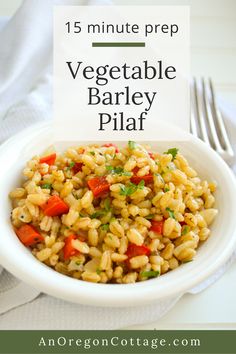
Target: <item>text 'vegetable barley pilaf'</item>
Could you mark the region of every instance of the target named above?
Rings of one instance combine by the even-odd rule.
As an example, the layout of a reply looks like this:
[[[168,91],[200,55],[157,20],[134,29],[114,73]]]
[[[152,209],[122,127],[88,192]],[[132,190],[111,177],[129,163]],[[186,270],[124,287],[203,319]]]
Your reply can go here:
[[[41,157],[36,156],[28,162],[23,172],[26,180],[22,187],[17,188],[9,194],[13,204],[12,223],[19,239],[32,253],[37,259],[59,272],[74,278],[92,282],[109,283],[132,283],[159,276],[193,259],[201,242],[205,241],[210,234],[209,226],[217,214],[213,193],[216,188],[215,183],[200,179],[194,169],[190,167],[186,159],[174,147],[163,153],[149,151],[148,147],[129,141],[127,146],[120,149],[114,144],[80,146],[68,149],[64,154],[48,153]]]

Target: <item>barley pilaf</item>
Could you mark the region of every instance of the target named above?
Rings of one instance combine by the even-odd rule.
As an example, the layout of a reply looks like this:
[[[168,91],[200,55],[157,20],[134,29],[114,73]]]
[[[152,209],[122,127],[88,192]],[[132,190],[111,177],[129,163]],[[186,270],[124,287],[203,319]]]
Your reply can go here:
[[[130,141],[125,148],[119,148],[113,144],[79,146],[68,149],[64,154],[46,153],[43,157],[36,156],[28,162],[23,172],[26,180],[22,187],[17,188],[10,193],[13,207],[12,216],[12,223],[19,239],[32,253],[40,261],[59,272],[74,278],[92,282],[107,283],[132,283],[159,276],[193,259],[201,242],[205,241],[210,235],[209,227],[216,215],[214,192],[216,188],[215,183],[200,179],[194,169],[190,167],[187,161],[175,147],[163,153],[149,151],[149,147]]]

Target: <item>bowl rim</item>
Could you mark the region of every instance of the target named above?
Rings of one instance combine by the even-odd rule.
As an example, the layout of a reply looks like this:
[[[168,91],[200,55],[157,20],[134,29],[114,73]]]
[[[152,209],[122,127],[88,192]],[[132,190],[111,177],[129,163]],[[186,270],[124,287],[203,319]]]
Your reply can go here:
[[[225,263],[232,253],[236,245],[236,227],[227,246],[222,252],[220,259],[216,259],[210,264],[206,264],[204,272],[200,274],[199,270],[193,268],[190,263],[185,265],[185,274],[181,274],[181,285],[179,280],[172,281],[171,286],[163,278],[168,278],[169,272],[158,279],[151,279],[147,281],[130,284],[96,284],[78,280],[63,275],[57,272],[35,259],[29,251],[20,243],[22,251],[20,255],[19,259],[24,259],[24,263],[19,265],[18,258],[12,258],[11,252],[7,248],[2,237],[0,237],[0,264],[16,276],[40,291],[44,292],[61,299],[88,305],[112,307],[134,306],[155,301],[185,293],[187,291],[206,279]],[[205,143],[186,132],[183,134],[191,138],[191,144],[200,149],[217,162],[222,173],[227,177],[232,184],[234,193],[233,198],[236,206],[236,181],[233,173],[224,161],[218,156],[216,152],[209,148]],[[51,133],[51,124],[47,122],[45,123],[38,123],[13,136],[0,147],[0,160],[5,151],[17,141],[21,141],[31,134],[38,136],[44,132]],[[2,225],[6,232],[9,232],[8,225]],[[180,268],[175,270],[176,275]],[[189,277],[188,270],[192,272]],[[37,274],[37,281],[34,280]],[[11,230],[12,234],[15,231]]]

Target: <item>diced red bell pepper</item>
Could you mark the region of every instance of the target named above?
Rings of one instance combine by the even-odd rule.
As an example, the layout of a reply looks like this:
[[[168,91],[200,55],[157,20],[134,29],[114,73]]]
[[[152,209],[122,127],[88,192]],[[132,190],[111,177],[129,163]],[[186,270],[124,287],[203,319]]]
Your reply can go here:
[[[107,143],[101,146],[106,147],[111,147],[111,146],[115,147],[115,152],[118,153],[119,151],[118,147],[116,147],[118,146],[112,143]]]
[[[139,170],[139,167],[135,166],[137,167],[134,167],[132,171],[134,175],[138,175],[137,174]]]
[[[155,158],[153,153],[152,152],[148,152],[148,153],[151,159],[152,157],[153,161]]]
[[[69,236],[65,239],[65,244],[63,249],[64,259],[64,260],[68,260],[69,258],[78,254],[79,254],[79,251],[75,249],[72,245],[72,240],[76,240],[78,238],[77,235],[73,235],[73,234]]]
[[[107,181],[105,176],[101,176],[103,177],[95,177],[89,180],[88,181],[88,185],[90,189],[93,193],[94,197],[100,197],[107,193],[108,192],[110,188],[110,184]]]
[[[149,184],[153,182],[153,175],[149,174],[148,174],[144,176],[138,176],[136,175],[132,176],[130,180],[131,180],[131,182],[137,185],[141,182],[140,181],[144,180],[145,184],[145,185]]]
[[[150,230],[162,235],[163,234],[163,230],[164,222],[162,219],[161,221],[151,220],[151,225],[152,223]]]
[[[59,196],[55,195],[53,196],[52,196],[48,199],[47,203],[42,206],[43,211],[46,216],[59,216],[63,214],[65,214],[69,212],[69,208],[68,206]]]
[[[141,182],[140,181],[144,180],[145,184],[145,185],[153,182],[153,176],[152,174],[148,174],[144,176],[140,177],[141,176],[137,176],[138,170],[139,172],[139,167],[136,166],[132,171],[133,173],[133,175],[130,180],[131,180],[131,182],[137,185]]]
[[[47,155],[49,156],[41,157],[39,161],[41,162],[39,163],[45,163],[49,165],[49,166],[54,165],[56,158],[56,153],[52,153],[54,154]]]
[[[26,225],[22,225],[19,229],[16,229],[15,231],[20,241],[26,246],[31,246],[37,243],[44,241],[44,237],[32,226],[28,224],[24,224]]]
[[[185,221],[181,221],[178,223],[182,226],[186,225],[186,222]]]
[[[135,244],[129,244],[128,249],[127,247],[126,255],[127,255],[129,259],[136,256],[145,255],[149,256],[151,252],[150,250],[147,246],[143,245],[140,246]]]
[[[75,164],[72,168],[73,173],[75,174],[81,171],[82,171],[83,163],[79,162],[80,163],[75,163]]]

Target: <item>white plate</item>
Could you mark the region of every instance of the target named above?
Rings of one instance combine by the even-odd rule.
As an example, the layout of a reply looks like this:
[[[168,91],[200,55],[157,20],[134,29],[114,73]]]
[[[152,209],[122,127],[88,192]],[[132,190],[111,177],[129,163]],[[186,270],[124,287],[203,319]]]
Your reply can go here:
[[[182,142],[153,142],[152,146],[154,151],[165,151],[170,147],[178,147],[187,158],[192,166],[198,171],[201,177],[217,181],[218,185],[216,196],[219,213],[212,227],[212,235],[200,248],[194,261],[184,265],[158,278],[134,284],[121,285],[109,284],[95,284],[73,279],[58,273],[36,260],[29,251],[20,243],[15,234],[10,223],[10,217],[11,206],[7,195],[11,189],[20,184],[20,173],[27,160],[35,154],[39,154],[48,146],[52,144],[52,137],[50,125],[41,124],[30,128],[12,138],[0,147],[0,163],[1,167],[0,182],[0,196],[1,204],[0,221],[1,225],[0,244],[0,263],[16,276],[41,291],[60,298],[74,302],[91,305],[112,306],[128,306],[148,303],[163,298],[183,293],[204,280],[222,266],[234,249],[236,242],[236,218],[232,216],[236,208],[236,185],[234,177],[229,168],[219,156],[202,142],[186,133],[184,135],[188,141]],[[184,133],[175,128],[158,123],[156,129],[174,129],[177,138]]]

